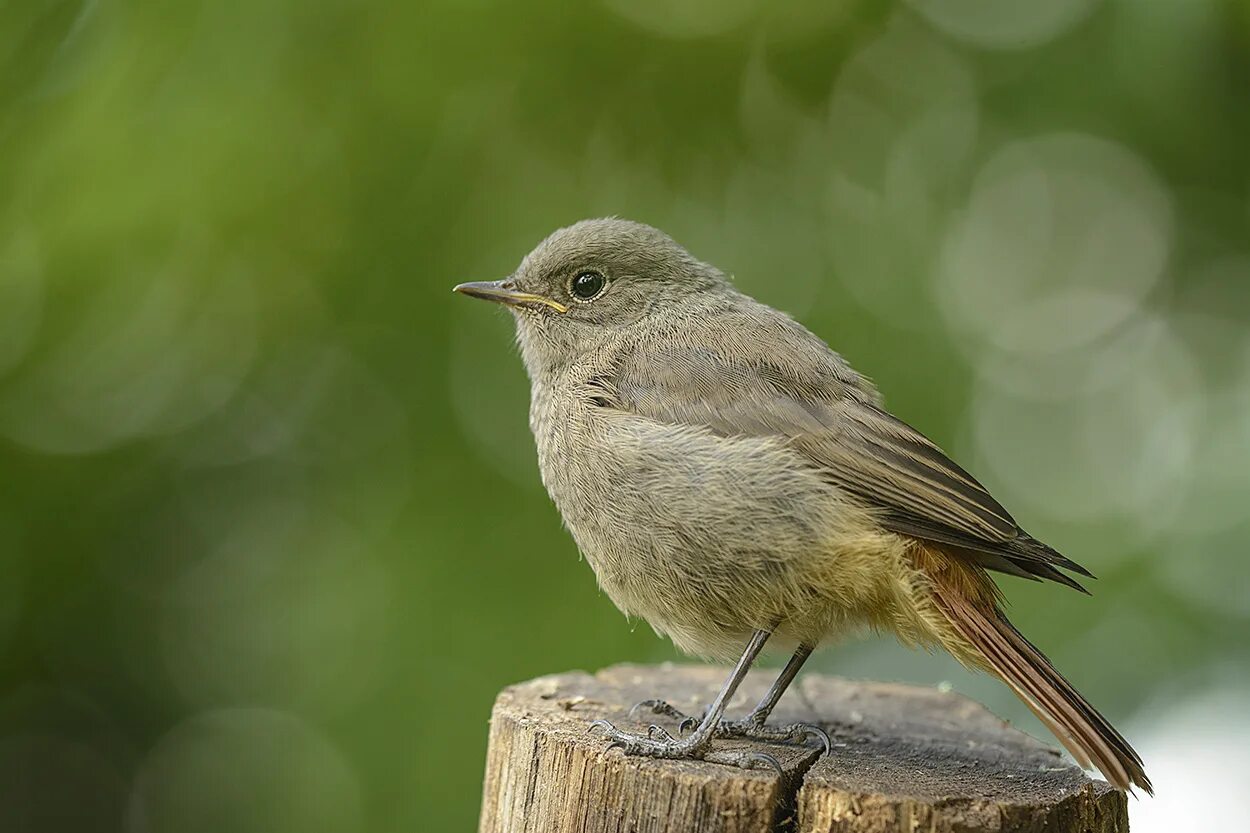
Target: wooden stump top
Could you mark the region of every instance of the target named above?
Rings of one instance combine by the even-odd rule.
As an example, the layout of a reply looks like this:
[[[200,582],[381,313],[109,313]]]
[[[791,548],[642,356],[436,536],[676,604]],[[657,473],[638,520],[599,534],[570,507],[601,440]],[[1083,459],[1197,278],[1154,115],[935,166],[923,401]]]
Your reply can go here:
[[[706,831],[821,831],[933,831],[1027,831],[1108,833],[1128,831],[1126,797],[1102,781],[1093,781],[1055,751],[1015,729],[968,698],[932,689],[804,675],[782,699],[770,723],[811,722],[825,726],[835,744],[829,757],[814,748],[741,739],[717,740],[715,746],[729,748],[751,745],[778,758],[785,771],[747,770],[695,761],[662,761],[624,756],[586,728],[593,719],[606,718],[625,730],[645,732],[650,722],[665,722],[646,714],[633,721],[627,715],[633,703],[656,696],[696,715],[713,698],[727,673],[725,669],[667,664],[659,666],[618,665],[592,675],[581,671],[547,676],[504,689],[493,709],[480,827],[481,833],[702,833]],[[773,671],[748,674],[728,712],[737,717],[750,709],[771,682]]]

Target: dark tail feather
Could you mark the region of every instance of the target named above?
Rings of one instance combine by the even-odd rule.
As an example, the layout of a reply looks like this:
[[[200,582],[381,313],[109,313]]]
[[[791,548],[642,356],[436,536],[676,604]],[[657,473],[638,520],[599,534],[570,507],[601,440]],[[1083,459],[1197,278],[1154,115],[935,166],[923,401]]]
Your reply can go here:
[[[1113,727],[996,608],[987,610],[950,586],[936,583],[935,590],[940,607],[960,634],[975,646],[987,665],[1003,679],[1055,735],[1082,766],[1095,765],[1113,786],[1127,791],[1134,785],[1153,795],[1152,786],[1144,771],[1141,759],[1128,743]]]

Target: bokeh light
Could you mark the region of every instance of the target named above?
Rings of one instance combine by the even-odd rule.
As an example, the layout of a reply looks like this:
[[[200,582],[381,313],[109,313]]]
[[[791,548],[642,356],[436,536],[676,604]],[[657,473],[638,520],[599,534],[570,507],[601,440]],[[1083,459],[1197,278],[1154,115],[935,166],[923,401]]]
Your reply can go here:
[[[854,298],[874,315],[910,328],[931,327],[931,310],[915,300],[927,292],[931,264],[938,248],[978,138],[980,112],[975,80],[970,63],[913,18],[896,18],[884,33],[860,46],[839,72],[829,104],[827,127],[830,150],[826,236],[840,279]]]
[[[1099,5],[1099,0],[1057,0],[1045,3],[1034,3],[1027,0],[997,0],[992,4],[979,3],[975,0],[909,0],[909,5],[931,22],[935,26],[952,37],[976,46],[1003,49],[1023,49],[1037,46],[1079,23]]]
[[[1121,147],[1086,136],[1058,135],[1014,142],[995,154],[976,175],[966,212],[949,236],[943,255],[939,296],[960,333],[975,332],[994,349],[1011,352],[1045,353],[1083,345],[1125,320],[1160,279],[1170,251],[1170,206],[1165,192],[1141,162]]]

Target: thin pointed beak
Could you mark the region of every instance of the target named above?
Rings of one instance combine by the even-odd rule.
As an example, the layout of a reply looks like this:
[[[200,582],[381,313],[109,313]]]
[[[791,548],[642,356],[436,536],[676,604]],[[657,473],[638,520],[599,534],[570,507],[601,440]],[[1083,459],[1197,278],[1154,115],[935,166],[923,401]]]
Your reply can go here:
[[[507,280],[462,283],[454,287],[453,291],[476,298],[517,306],[528,304],[538,304],[546,306],[560,313],[568,312],[568,307],[554,300],[538,295],[516,291],[506,286]]]

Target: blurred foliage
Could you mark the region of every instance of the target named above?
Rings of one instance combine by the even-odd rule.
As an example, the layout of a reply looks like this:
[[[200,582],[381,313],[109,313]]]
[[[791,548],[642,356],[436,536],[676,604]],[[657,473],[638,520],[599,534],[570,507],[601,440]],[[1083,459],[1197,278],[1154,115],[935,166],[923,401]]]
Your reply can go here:
[[[1182,702],[1249,685],[1250,572],[1244,557],[1250,489],[1250,12],[1241,0],[912,0],[498,2],[361,2],[24,0],[0,4],[0,824],[5,831],[398,831],[470,829],[475,820],[490,703],[500,686],[542,673],[672,657],[671,649],[599,595],[540,486],[526,424],[527,387],[505,315],[451,295],[454,282],[502,276],[548,231],[582,217],[615,214],[653,223],[734,275],[745,290],[796,315],[877,380],[895,411],[941,442],[994,489],[1028,528],[1100,574],[1095,599],[1009,581],[1018,622],[1142,746],[1157,782],[1179,802],[1204,765],[1168,745],[1195,724],[1167,722]],[[818,655],[814,667],[841,673],[954,684],[1032,726],[1005,688],[876,639]],[[1241,714],[1220,737],[1250,734],[1244,697],[1226,698]]]

